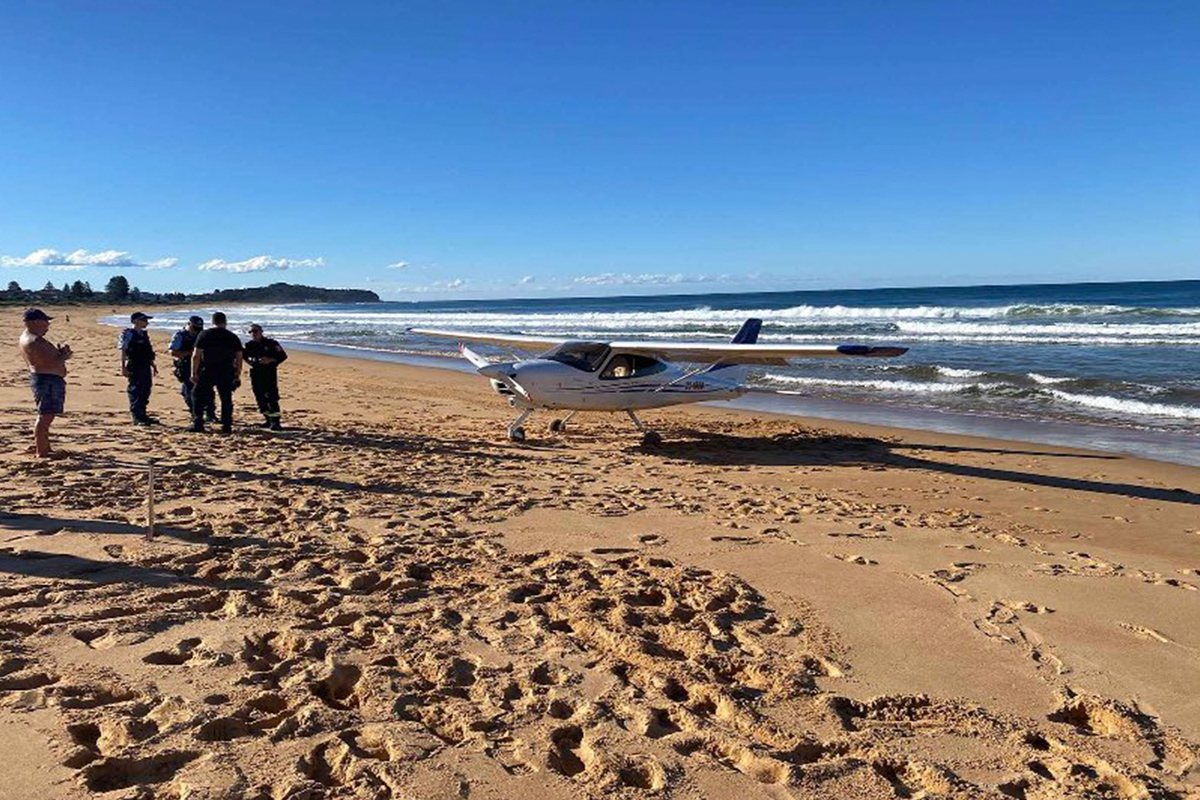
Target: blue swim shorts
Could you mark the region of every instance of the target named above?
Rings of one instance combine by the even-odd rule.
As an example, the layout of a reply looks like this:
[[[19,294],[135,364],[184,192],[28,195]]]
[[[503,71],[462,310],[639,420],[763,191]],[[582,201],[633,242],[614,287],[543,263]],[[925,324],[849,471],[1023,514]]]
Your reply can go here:
[[[62,414],[64,409],[66,392],[66,383],[64,378],[57,375],[42,373],[32,373],[29,378],[35,403],[39,414]]]

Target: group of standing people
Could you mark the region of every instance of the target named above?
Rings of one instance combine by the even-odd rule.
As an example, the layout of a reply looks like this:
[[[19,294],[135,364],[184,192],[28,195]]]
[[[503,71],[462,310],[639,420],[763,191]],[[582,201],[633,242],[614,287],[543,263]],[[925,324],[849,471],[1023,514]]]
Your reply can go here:
[[[252,386],[258,406],[265,418],[261,426],[281,430],[278,379],[278,367],[288,356],[279,342],[265,336],[261,325],[253,324],[247,329],[251,339],[244,344],[227,326],[227,316],[222,312],[215,312],[211,317],[212,327],[206,329],[202,317],[191,315],[186,326],[176,332],[168,348],[174,361],[174,373],[192,420],[191,431],[203,432],[206,422],[217,421],[215,398],[220,398],[220,424],[222,432],[231,433],[233,417],[233,393],[240,385],[244,366],[248,364]],[[136,424],[154,424],[147,411],[153,376],[157,374],[154,350],[146,330],[151,317],[141,312],[131,314],[131,327],[124,330],[121,338],[122,374],[127,377],[130,412]]]
[[[263,428],[282,429],[279,397],[278,368],[289,356],[276,340],[266,337],[260,324],[249,325],[250,340],[244,343],[227,326],[226,314],[216,311],[211,318],[212,327],[206,329],[202,317],[191,315],[186,326],[176,332],[168,348],[174,361],[174,372],[191,419],[190,431],[204,432],[206,422],[217,422],[216,397],[220,397],[220,424],[222,433],[232,433],[234,391],[240,386],[243,369],[248,364],[253,392],[259,409],[264,416]],[[20,337],[20,348],[29,369],[31,386],[38,415],[34,431],[34,452],[40,457],[53,457],[49,441],[50,423],[65,407],[67,361],[72,355],[69,345],[54,346],[46,338],[52,318],[39,309],[30,309],[24,313],[25,330]],[[130,413],[135,424],[150,425],[158,423],[148,413],[153,384],[158,372],[155,351],[147,330],[151,316],[135,311],[130,317],[130,327],[122,331],[119,342],[122,374],[126,379]]]

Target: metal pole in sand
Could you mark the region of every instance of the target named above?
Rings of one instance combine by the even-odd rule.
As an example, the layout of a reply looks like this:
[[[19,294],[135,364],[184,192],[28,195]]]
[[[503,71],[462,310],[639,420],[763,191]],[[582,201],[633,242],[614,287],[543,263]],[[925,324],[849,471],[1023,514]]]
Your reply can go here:
[[[150,459],[148,463],[147,480],[147,528],[146,539],[149,540],[153,539],[155,534],[155,514],[154,503],[155,481],[155,464],[154,459]]]

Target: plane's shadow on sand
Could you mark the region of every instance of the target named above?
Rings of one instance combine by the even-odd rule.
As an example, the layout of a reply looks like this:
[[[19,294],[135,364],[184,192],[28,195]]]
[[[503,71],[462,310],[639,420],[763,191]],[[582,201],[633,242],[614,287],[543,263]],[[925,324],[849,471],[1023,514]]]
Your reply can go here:
[[[876,466],[903,469],[918,469],[965,477],[976,478],[1166,502],[1200,505],[1200,494],[1181,488],[1169,489],[1132,484],[1055,475],[989,466],[973,465],[909,454],[903,451],[935,452],[949,455],[967,453],[1105,461],[1119,461],[1125,458],[1118,455],[1062,453],[1014,448],[991,448],[893,443],[878,439],[846,436],[783,434],[766,437],[745,437],[692,429],[680,429],[667,433],[664,443],[648,450],[636,445],[627,449],[630,454],[651,452],[666,458],[719,466]]]

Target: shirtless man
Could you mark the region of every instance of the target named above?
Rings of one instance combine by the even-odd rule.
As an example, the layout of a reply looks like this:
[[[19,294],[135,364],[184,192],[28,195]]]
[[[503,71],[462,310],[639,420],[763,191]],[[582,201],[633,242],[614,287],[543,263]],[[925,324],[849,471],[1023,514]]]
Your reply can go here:
[[[56,415],[63,413],[66,389],[65,377],[67,373],[66,362],[72,355],[70,347],[66,345],[55,346],[44,338],[49,329],[51,318],[38,308],[25,310],[24,319],[26,331],[20,335],[19,343],[22,354],[29,367],[31,387],[38,414],[34,430],[34,452],[40,458],[49,458],[57,455],[51,451],[49,439],[49,428]]]

